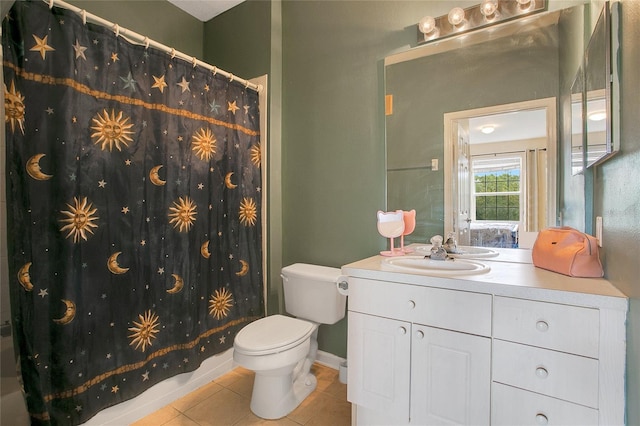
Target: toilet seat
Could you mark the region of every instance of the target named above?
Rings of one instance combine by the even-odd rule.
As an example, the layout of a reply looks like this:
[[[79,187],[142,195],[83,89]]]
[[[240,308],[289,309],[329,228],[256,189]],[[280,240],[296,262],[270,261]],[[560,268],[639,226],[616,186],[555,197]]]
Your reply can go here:
[[[272,315],[258,320],[246,326],[236,335],[234,343],[234,350],[245,355],[263,355],[281,352],[296,346],[304,342],[312,334],[316,327],[313,323],[303,320],[281,315]]]

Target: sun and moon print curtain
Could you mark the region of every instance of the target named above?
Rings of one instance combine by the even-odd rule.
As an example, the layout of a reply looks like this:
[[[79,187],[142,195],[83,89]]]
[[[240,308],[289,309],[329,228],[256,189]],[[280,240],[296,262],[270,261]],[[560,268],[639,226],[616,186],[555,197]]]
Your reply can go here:
[[[88,420],[100,410],[133,397],[166,378],[196,369],[204,359],[232,347],[235,333],[246,324],[264,315],[262,288],[261,193],[258,94],[235,81],[143,45],[132,44],[110,29],[84,22],[76,13],[38,1],[18,1],[3,22],[4,77],[9,265],[12,318],[18,370],[33,424],[76,424]]]

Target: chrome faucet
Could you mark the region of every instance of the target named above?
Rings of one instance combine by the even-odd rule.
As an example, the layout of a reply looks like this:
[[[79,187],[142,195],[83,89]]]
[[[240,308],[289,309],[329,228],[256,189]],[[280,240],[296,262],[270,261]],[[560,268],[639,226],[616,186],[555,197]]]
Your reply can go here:
[[[447,239],[445,242],[443,246],[447,253],[457,253],[457,243],[455,239],[455,233],[451,232],[447,235]]]

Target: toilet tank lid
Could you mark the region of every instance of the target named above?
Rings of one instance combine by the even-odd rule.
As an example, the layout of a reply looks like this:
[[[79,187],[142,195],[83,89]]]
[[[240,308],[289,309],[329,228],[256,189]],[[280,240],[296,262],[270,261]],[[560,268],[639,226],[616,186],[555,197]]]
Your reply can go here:
[[[290,277],[312,278],[332,282],[336,282],[341,275],[341,269],[331,267],[302,263],[296,263],[282,268],[281,272],[283,276]]]

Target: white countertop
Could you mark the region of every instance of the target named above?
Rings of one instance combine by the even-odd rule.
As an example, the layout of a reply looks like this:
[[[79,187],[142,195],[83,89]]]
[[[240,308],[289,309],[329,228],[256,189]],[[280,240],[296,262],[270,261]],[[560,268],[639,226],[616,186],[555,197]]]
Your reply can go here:
[[[342,273],[347,276],[361,278],[476,292],[513,297],[519,297],[536,300],[598,308],[607,308],[628,311],[628,297],[604,278],[574,278],[535,267],[532,263],[526,263],[527,255],[530,260],[531,251],[522,249],[495,249],[500,252],[499,257],[484,259],[473,259],[491,267],[489,272],[476,275],[464,275],[445,277],[437,277],[416,273],[395,271],[382,264],[383,256],[378,255],[342,266]]]

